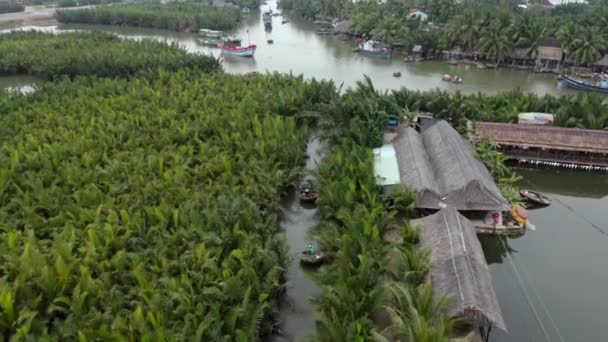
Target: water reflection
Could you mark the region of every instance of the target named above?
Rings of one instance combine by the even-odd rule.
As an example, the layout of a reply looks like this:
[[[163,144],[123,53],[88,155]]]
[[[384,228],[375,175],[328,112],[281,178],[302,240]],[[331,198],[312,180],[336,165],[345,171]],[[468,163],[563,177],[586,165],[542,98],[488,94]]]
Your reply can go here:
[[[484,235],[478,235],[479,240],[480,240],[485,257],[486,261],[488,265],[493,264],[502,264],[508,253],[514,253],[518,252],[509,245],[509,238],[496,236]]]

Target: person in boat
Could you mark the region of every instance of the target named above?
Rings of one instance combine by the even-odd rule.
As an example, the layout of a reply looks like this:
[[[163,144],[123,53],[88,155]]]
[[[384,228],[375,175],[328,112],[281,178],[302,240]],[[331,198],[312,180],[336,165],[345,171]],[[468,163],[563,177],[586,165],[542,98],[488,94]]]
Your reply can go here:
[[[315,255],[316,253],[316,249],[313,244],[309,244],[307,249],[309,254],[311,255]]]

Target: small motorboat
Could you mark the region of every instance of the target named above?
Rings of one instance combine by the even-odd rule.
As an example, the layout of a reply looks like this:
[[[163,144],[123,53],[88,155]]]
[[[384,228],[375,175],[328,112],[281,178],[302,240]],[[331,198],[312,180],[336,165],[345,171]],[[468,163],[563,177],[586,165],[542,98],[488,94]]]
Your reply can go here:
[[[316,203],[317,200],[319,196],[319,192],[313,188],[312,182],[310,181],[306,181],[300,185],[299,192],[298,196],[301,203],[307,203],[312,204]]]
[[[300,262],[305,264],[312,265],[316,265],[320,264],[326,259],[326,255],[322,252],[318,251],[314,254],[310,254],[309,251],[305,250],[307,251],[302,251]]]
[[[445,81],[450,82],[451,80],[451,76],[449,74],[445,74],[442,76],[442,80]]]
[[[538,192],[527,190],[521,190],[520,192],[520,196],[530,204],[532,204],[536,206],[549,206],[552,202],[548,197]]]
[[[401,75],[401,72],[397,71],[398,72],[394,72],[393,75],[392,73],[393,77],[401,77],[402,73]]]
[[[451,65],[458,65],[458,62],[456,60],[452,59],[448,61],[448,64]]]
[[[267,42],[269,44],[273,44],[274,40],[273,42],[273,39],[268,39]]]

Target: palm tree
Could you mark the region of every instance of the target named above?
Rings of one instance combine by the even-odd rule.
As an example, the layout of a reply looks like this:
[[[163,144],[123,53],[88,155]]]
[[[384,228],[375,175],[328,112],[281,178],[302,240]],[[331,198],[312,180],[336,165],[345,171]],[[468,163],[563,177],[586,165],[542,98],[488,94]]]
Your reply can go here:
[[[479,43],[479,47],[480,51],[486,53],[488,57],[490,57],[498,64],[503,61],[505,57],[509,55],[512,45],[504,28],[499,22],[493,22],[483,33]]]
[[[534,60],[538,58],[540,45],[548,34],[548,27],[541,22],[534,21],[538,19],[528,15],[523,15],[516,18],[511,25],[510,30],[512,33],[512,40],[515,47],[526,48],[526,56]]]
[[[577,63],[580,63],[588,65],[599,60],[602,56],[602,52],[606,49],[606,41],[597,27],[587,28],[580,31],[579,36],[573,41],[573,50],[571,55]]]
[[[565,54],[568,56],[572,53],[574,47],[574,43],[578,35],[578,28],[573,21],[569,21],[565,24],[558,30],[557,35],[560,41],[561,46]]]
[[[476,43],[478,38],[479,28],[478,22],[475,18],[475,16],[471,10],[467,9],[456,19],[455,27],[452,33],[453,38],[460,47],[464,49],[474,47]]]
[[[400,29],[400,23],[393,17],[389,17],[383,19],[371,32],[372,36],[376,39],[388,43],[393,42],[397,36]]]

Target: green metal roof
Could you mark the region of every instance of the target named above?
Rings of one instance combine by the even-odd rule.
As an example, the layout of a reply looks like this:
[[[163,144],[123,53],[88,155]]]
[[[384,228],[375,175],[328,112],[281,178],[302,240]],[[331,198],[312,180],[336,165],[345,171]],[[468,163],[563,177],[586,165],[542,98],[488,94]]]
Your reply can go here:
[[[374,155],[374,173],[377,179],[378,184],[383,186],[400,184],[400,180],[399,169],[396,156],[396,153],[393,145],[389,144],[386,144],[381,147],[373,149]]]

